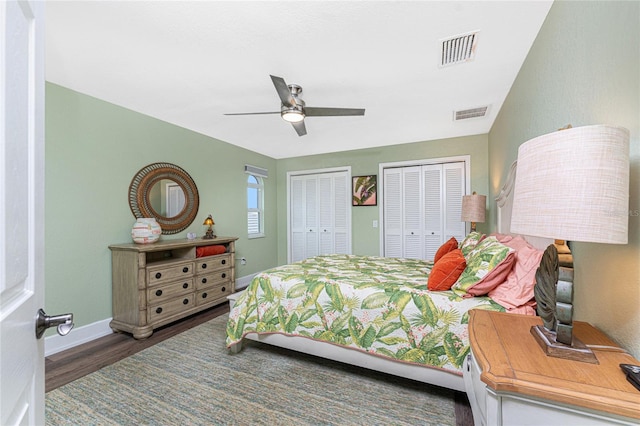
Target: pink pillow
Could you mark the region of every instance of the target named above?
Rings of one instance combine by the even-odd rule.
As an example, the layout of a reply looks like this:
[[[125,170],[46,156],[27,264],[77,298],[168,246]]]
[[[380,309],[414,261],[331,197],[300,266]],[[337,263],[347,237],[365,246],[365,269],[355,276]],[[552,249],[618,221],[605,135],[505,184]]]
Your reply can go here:
[[[466,293],[476,296],[482,296],[487,294],[501,284],[504,283],[508,275],[512,270],[514,263],[516,260],[516,252],[510,252],[502,262],[493,269],[479,282],[468,289]]]
[[[441,246],[440,247],[436,253],[434,259],[434,264],[438,262],[444,255],[452,251],[453,250],[458,248],[458,242],[455,237],[452,237]]]
[[[516,250],[516,261],[505,282],[499,285],[488,293],[488,296],[508,310],[508,311],[524,309],[529,313],[533,314],[531,301],[534,297],[535,274],[544,252],[533,247],[522,238],[517,236],[508,241],[502,243]]]

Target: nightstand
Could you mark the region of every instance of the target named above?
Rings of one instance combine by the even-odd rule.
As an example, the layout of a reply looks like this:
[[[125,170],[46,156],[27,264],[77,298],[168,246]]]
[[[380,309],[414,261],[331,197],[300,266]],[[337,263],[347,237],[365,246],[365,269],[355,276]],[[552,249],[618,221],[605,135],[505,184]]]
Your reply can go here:
[[[537,317],[486,311],[476,309],[470,311],[469,334],[471,353],[467,358],[463,370],[465,385],[476,425],[569,425],[640,424],[640,393],[628,380],[618,365],[622,363],[636,364],[640,362],[620,348],[603,333],[589,324],[582,322],[574,322],[574,333],[583,342],[592,347],[600,364],[592,364],[546,356],[530,333],[531,326],[541,324],[541,320]]]

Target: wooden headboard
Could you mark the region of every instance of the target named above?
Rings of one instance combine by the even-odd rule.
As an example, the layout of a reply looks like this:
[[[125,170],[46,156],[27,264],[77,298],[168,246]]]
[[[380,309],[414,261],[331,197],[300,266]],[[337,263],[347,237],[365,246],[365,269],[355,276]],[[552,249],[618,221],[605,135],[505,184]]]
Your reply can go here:
[[[512,207],[513,207],[513,199],[515,182],[517,170],[517,161],[514,161],[511,166],[505,182],[496,198],[497,208],[497,232],[503,234],[511,234],[510,228]],[[545,250],[547,246],[554,243],[553,239],[521,235],[521,236],[533,246],[541,250]]]

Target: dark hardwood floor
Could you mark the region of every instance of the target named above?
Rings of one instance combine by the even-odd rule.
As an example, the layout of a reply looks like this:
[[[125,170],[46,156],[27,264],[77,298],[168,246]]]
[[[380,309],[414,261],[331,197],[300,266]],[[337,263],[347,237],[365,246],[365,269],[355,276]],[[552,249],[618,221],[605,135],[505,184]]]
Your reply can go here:
[[[45,392],[48,392],[136,353],[142,350],[191,328],[229,312],[229,305],[226,303],[158,329],[148,338],[143,340],[136,340],[131,335],[124,333],[114,333],[64,351],[52,355],[45,358]],[[455,413],[457,426],[474,426],[472,415],[466,394],[459,392],[455,392]]]
[[[229,303],[223,304],[201,312],[156,330],[149,338],[142,340],[136,340],[128,333],[114,333],[75,347],[49,356],[45,358],[45,393],[136,353],[142,350],[191,328],[208,321],[218,316],[229,312]]]

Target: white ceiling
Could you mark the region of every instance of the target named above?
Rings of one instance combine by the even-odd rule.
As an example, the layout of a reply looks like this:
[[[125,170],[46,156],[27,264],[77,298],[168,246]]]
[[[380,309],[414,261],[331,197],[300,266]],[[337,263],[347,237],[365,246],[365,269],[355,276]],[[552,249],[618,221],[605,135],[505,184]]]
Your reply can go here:
[[[551,6],[552,1],[262,1],[256,2],[234,1],[52,1],[46,6],[46,80],[60,85],[277,159],[282,158],[478,134],[487,134]],[[227,116],[223,113],[279,111],[280,102],[270,78],[270,73],[303,87],[302,97],[308,106],[366,108],[365,117],[306,117],[307,136],[299,137],[291,126],[276,115]],[[459,65],[439,67],[441,39],[479,30],[475,59]],[[453,111],[472,108],[489,105],[487,117],[453,122]]]

